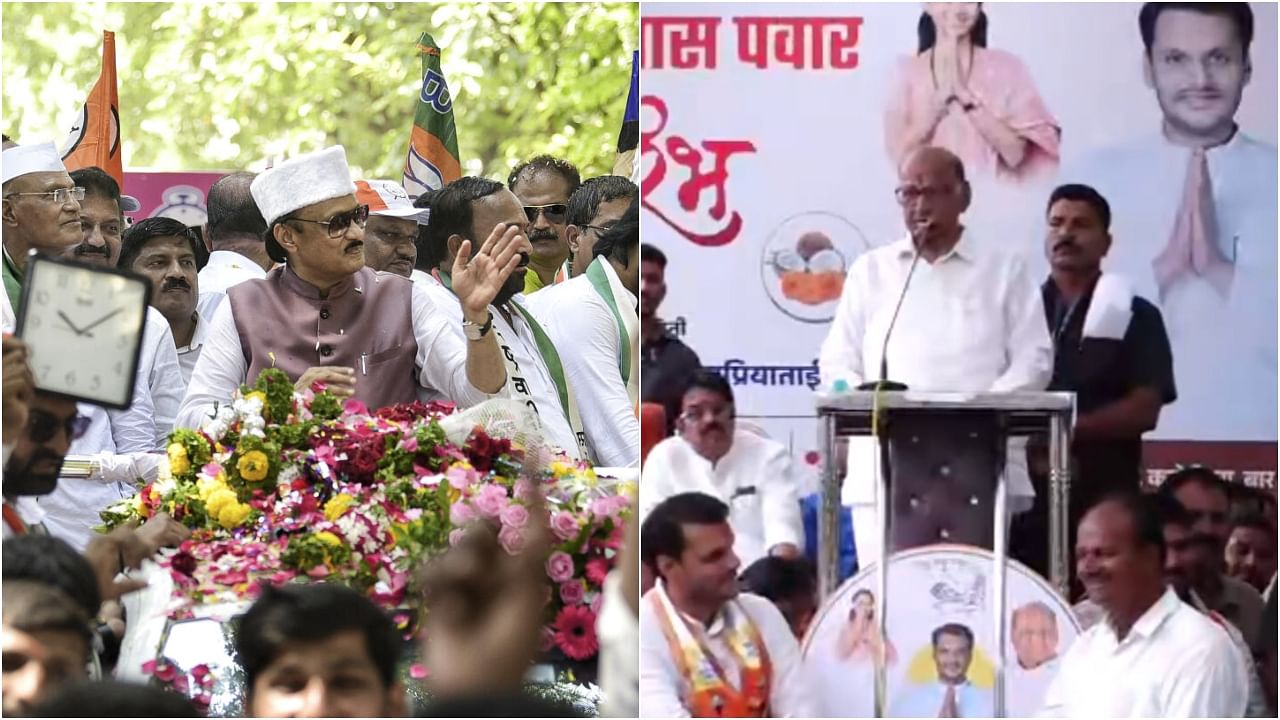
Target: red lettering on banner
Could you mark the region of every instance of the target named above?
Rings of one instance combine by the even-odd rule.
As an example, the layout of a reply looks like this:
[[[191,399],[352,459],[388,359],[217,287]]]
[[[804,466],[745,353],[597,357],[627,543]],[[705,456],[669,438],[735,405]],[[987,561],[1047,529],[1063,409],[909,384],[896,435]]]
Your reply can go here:
[[[737,26],[738,60],[761,69],[768,69],[770,59],[797,69],[821,69],[828,65],[834,69],[846,70],[857,68],[859,60],[856,49],[863,20],[859,17],[830,18],[814,17],[738,17],[733,20]]]
[[[725,187],[729,175],[727,162],[734,154],[755,153],[755,144],[749,141],[707,140],[700,142],[701,152],[679,135],[670,135],[662,144],[659,137],[667,127],[668,111],[666,103],[657,96],[647,95],[642,98],[642,118],[644,108],[650,108],[657,113],[659,120],[657,127],[650,131],[642,129],[640,146],[641,158],[652,155],[652,167],[641,181],[642,205],[693,243],[704,246],[722,246],[734,241],[741,230],[742,219],[738,211],[729,211]],[[717,222],[724,221],[719,229],[709,234],[702,234],[686,228],[676,222],[648,199],[667,177],[668,159],[685,168],[689,177],[678,186],[676,195],[681,209],[690,213],[698,211],[703,191],[713,191],[713,200],[707,214]],[[711,170],[703,171],[703,151],[711,154]]]
[[[664,69],[669,65],[675,69],[715,69],[717,65],[717,35],[721,17],[642,17],[642,69]]]

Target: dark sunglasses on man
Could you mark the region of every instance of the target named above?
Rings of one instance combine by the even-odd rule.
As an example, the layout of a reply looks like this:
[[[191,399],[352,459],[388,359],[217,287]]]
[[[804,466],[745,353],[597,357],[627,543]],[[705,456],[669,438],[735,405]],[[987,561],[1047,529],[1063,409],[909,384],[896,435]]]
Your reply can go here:
[[[326,221],[320,221],[301,218],[289,218],[294,220],[316,224],[327,227],[327,234],[329,238],[339,238],[344,235],[353,222],[361,228],[365,228],[369,213],[369,205],[361,205],[353,210],[335,215]]]
[[[27,429],[28,436],[33,443],[48,443],[55,435],[59,428],[59,421],[57,417],[44,411],[33,408],[29,411]],[[66,420],[64,428],[69,441],[77,440],[84,435],[90,424],[90,417],[78,414]]]
[[[567,204],[561,203],[536,206],[524,206],[524,211],[529,222],[532,223],[536,222],[539,214],[544,214],[549,222],[558,223],[563,223],[567,217]]]

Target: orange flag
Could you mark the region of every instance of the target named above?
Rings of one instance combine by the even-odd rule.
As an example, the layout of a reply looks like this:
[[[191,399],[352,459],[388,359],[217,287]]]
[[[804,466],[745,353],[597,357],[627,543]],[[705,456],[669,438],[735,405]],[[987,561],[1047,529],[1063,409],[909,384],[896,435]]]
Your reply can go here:
[[[114,33],[104,30],[103,59],[101,73],[82,108],[62,153],[64,163],[69,171],[92,166],[101,168],[114,178],[120,186],[124,186],[122,154],[120,143],[119,110]]]

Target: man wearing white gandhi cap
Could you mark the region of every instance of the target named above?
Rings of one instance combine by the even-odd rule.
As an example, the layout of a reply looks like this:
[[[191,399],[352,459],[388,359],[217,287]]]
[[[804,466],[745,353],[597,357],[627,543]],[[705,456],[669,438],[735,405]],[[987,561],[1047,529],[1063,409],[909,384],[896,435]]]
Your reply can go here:
[[[13,318],[19,302],[28,253],[33,249],[51,255],[59,255],[66,249],[79,243],[82,237],[79,200],[83,198],[83,189],[75,187],[54,144],[49,142],[35,145],[7,147],[0,155],[0,171],[2,175],[3,273],[5,295],[0,312],[5,331],[12,331]]]
[[[420,385],[467,407],[506,392],[506,373],[501,352],[492,332],[488,306],[518,263],[517,242],[521,227],[499,225],[479,249],[466,244],[454,267],[454,286],[464,308],[465,343],[450,331],[448,316],[440,312],[425,293],[406,278],[366,268],[362,240],[369,207],[358,204],[343,147],[334,146],[281,163],[257,176],[249,188],[267,224],[266,245],[272,259],[282,263],[262,278],[233,286],[211,321],[208,339],[194,371],[178,420],[179,427],[199,427],[212,416],[216,404],[227,404],[240,384],[253,382],[264,368],[282,368],[302,390],[319,380],[340,397],[353,396],[371,409],[415,400]]]

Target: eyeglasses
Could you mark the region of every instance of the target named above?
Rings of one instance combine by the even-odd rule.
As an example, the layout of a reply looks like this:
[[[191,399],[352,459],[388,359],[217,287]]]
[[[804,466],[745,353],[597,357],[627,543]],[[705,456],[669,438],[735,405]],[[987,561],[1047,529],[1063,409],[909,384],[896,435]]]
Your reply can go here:
[[[564,222],[567,216],[567,204],[560,203],[537,206],[524,206],[524,211],[529,222],[531,223],[536,222],[539,214],[544,214],[549,222],[559,223]]]
[[[73,198],[78,202],[84,199],[86,191],[84,187],[77,187],[70,188],[60,188],[47,192],[15,192],[5,196],[6,198],[17,196],[32,196],[51,197],[54,203],[60,205],[65,205]]]
[[[293,220],[312,223],[327,227],[327,235],[331,238],[341,238],[353,223],[363,229],[368,219],[369,209],[368,205],[362,205],[353,210],[335,215],[326,221],[320,221],[301,218],[289,218]]]
[[[59,428],[59,418],[49,413],[39,410],[31,409],[28,416],[27,433],[31,441],[37,443],[46,443],[54,437]],[[63,426],[69,441],[77,440],[84,435],[90,424],[90,418],[78,413],[65,421]]]
[[[936,187],[922,187],[910,185],[895,188],[895,196],[898,202],[903,205],[909,204],[922,199],[933,200],[941,196],[948,195],[954,192],[955,186],[953,185],[940,188]]]
[[[587,229],[595,230],[598,234],[602,234],[612,229],[613,225],[605,226],[587,225],[582,226]]]
[[[679,417],[680,420],[686,422],[695,422],[705,417],[715,420],[727,421],[733,417],[733,405],[725,405],[718,408],[698,407],[687,408]]]

